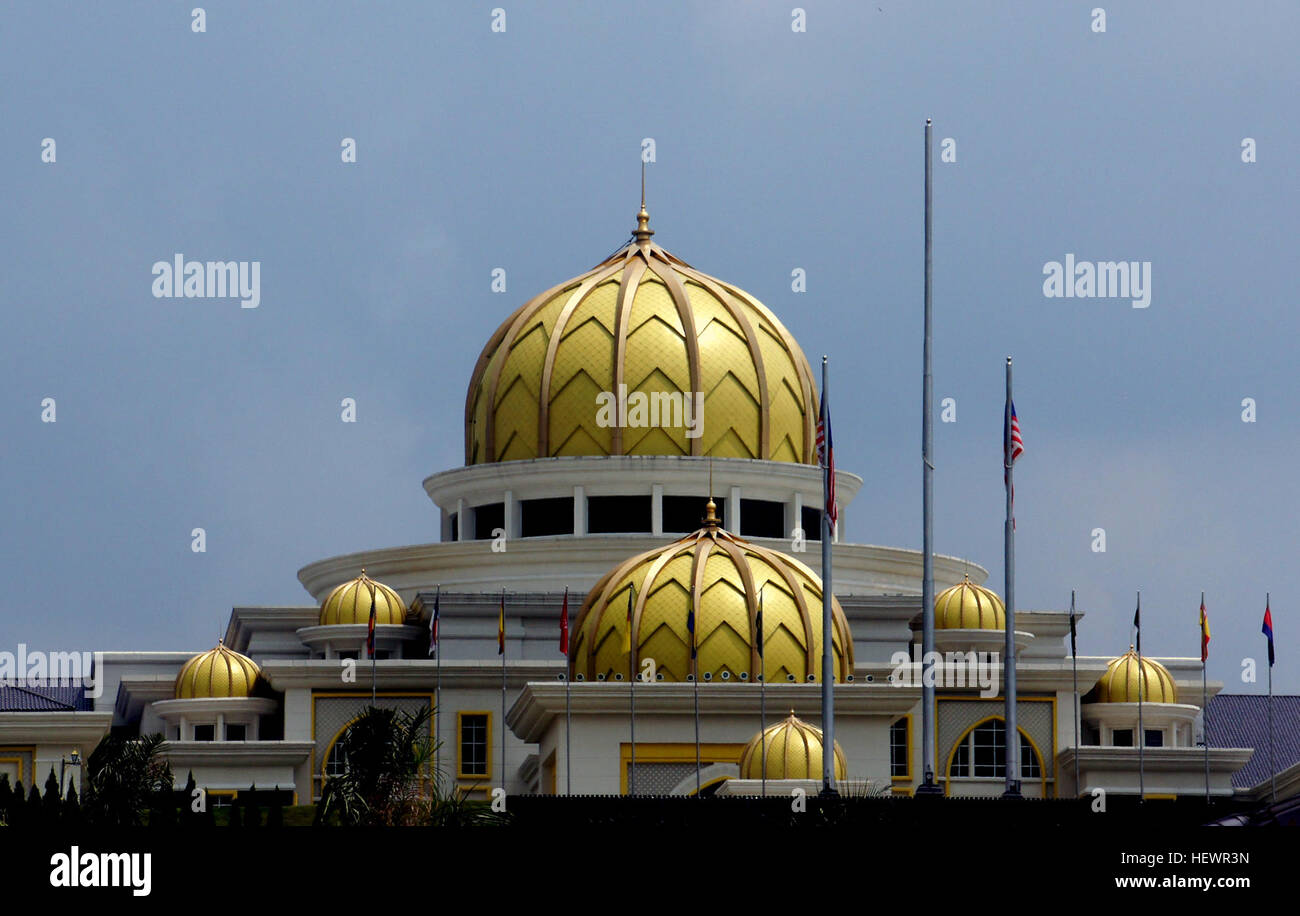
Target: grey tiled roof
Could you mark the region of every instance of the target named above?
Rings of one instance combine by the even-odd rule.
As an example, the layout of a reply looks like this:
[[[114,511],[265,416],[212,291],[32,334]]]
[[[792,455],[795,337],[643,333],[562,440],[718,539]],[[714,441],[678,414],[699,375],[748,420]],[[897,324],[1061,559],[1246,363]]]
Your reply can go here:
[[[1219,694],[1210,700],[1206,718],[1206,729],[1210,747],[1254,748],[1256,752],[1246,766],[1233,775],[1233,787],[1250,788],[1269,779],[1268,695]],[[1300,696],[1282,695],[1273,697],[1273,730],[1275,771],[1280,772],[1300,761]]]
[[[86,688],[79,684],[63,686],[44,686],[38,687],[14,685],[0,686],[0,712],[90,711],[93,703],[86,696]]]

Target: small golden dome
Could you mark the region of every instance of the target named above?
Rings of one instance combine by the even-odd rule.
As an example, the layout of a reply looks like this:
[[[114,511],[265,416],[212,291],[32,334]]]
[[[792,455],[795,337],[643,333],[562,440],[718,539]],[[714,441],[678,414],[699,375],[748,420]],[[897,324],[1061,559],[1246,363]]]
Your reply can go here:
[[[255,684],[260,676],[260,668],[253,660],[226,647],[220,640],[217,647],[195,656],[185,663],[175,681],[174,696],[178,699],[207,698],[242,698],[252,696]]]
[[[320,625],[347,624],[369,624],[372,595],[376,605],[376,625],[403,624],[408,612],[405,604],[397,592],[387,586],[368,577],[363,569],[357,578],[341,584],[334,589],[322,604],[319,619]]]
[[[764,667],[767,682],[806,682],[810,674],[820,681],[822,644],[822,590],[820,578],[798,561],[782,553],[755,545],[720,528],[714,516],[700,529],[665,546],[632,557],[608,572],[589,593],[575,622],[570,674],[588,679],[629,677],[629,651],[635,643],[633,666],[638,672],[644,659],[654,659],[655,672],[665,681],[684,682],[692,671],[689,619],[695,620],[696,663],[701,679],[738,681],[755,679],[759,666],[756,626],[762,590]],[[836,680],[843,681],[853,670],[853,642],[843,610],[833,597],[833,661]],[[632,630],[637,638],[628,637],[629,591],[632,597]]]
[[[823,775],[823,756],[824,736],[822,730],[806,723],[796,717],[792,711],[789,717],[754,736],[744,750],[740,760],[740,778],[758,780],[763,778],[763,750],[765,746],[767,758],[766,779],[821,779]],[[844,780],[847,776],[847,764],[840,743],[835,741],[835,780]]]
[[[745,291],[698,271],[654,243],[643,206],[632,242],[589,271],[539,294],[510,316],[489,339],[477,362],[468,388],[465,415],[466,465],[571,455],[706,455],[815,464],[816,387],[811,367],[795,340],[771,311]],[[693,391],[703,393],[703,419],[685,425],[684,411],[694,407]],[[620,403],[627,423],[619,425],[602,393]]]
[[[944,590],[935,598],[935,629],[973,629],[1004,630],[1006,623],[1005,604],[993,591],[973,583],[967,577],[960,583]]]
[[[1141,667],[1136,653],[1131,646],[1127,653],[1111,661],[1089,697],[1092,702],[1113,703],[1139,702],[1139,670],[1141,674],[1141,700],[1148,703],[1177,703],[1177,687],[1169,671],[1159,662],[1147,657],[1140,658]]]

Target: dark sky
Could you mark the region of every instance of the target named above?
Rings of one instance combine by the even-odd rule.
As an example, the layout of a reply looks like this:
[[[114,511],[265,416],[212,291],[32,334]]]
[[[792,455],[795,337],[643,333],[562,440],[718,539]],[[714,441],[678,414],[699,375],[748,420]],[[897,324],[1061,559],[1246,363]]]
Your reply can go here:
[[[1272,590],[1280,690],[1299,691],[1300,619],[1291,589],[1298,530],[1295,270],[1300,8],[1294,2],[1106,3],[1106,32],[1092,31],[1091,3],[806,3],[807,32],[791,31],[791,2],[208,3],[206,34],[191,32],[189,4],[8,2],[0,14],[0,180],[5,358],[0,358],[2,649],[201,649],[213,643],[234,604],[310,603],[295,574],[308,561],[356,550],[437,540],[438,516],[419,485],[427,474],[461,464],[464,389],[481,345],[507,314],[534,293],[590,267],[629,236],[637,206],[640,139],[655,138],[648,199],[657,242],[697,267],[745,288],[778,313],[809,355],[832,358],[838,463],[867,481],[847,514],[851,541],[919,548],[923,119],[935,118],[935,392],[957,400],[957,423],[936,425],[936,548],[983,564],[1001,592],[1003,496],[999,455],[1005,356],[1016,357],[1016,400],[1027,450],[1017,466],[1019,607],[1063,608],[1078,589],[1082,654],[1115,655],[1128,647],[1135,590],[1142,588],[1147,653],[1196,656],[1198,595],[1205,589],[1214,632],[1209,675],[1239,692],[1264,689],[1240,680],[1243,657],[1261,658],[1264,592]],[[179,252],[200,259],[261,261],[261,307],[244,310],[232,299],[154,299],[150,266]],[[1151,262],[1151,307],[1135,310],[1126,299],[1045,299],[1042,266],[1065,258]],[[357,138],[358,163],[340,163],[341,138]],[[357,398],[359,423],[340,423],[342,398]],[[955,138],[957,162],[938,163],[938,140]],[[507,32],[491,32],[491,6],[505,4]],[[57,424],[39,421],[44,397],[57,398]],[[207,553],[190,552],[190,530],[207,529]],[[490,292],[492,268],[507,269],[507,293]],[[1241,162],[1242,138],[1256,139],[1258,162]],[[56,139],[57,163],[40,162],[44,137]],[[1241,422],[1245,397],[1257,399],[1258,423]],[[792,269],[807,270],[807,293],[791,292]],[[1106,529],[1107,552],[1091,551],[1093,528]]]

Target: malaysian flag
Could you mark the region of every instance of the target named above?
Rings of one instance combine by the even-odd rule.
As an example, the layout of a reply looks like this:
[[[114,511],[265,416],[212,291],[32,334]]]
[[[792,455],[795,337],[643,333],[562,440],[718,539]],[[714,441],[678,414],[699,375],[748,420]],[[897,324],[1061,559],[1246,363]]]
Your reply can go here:
[[[825,474],[825,505],[824,510],[830,523],[830,533],[834,533],[838,517],[835,490],[835,476],[832,432],[825,390],[822,391],[816,434],[816,446],[818,461]]]

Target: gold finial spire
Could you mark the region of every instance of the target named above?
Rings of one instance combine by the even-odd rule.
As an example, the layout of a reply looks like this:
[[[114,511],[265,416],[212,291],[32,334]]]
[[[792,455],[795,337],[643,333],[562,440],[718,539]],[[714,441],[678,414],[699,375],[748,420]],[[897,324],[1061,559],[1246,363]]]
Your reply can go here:
[[[641,206],[637,218],[637,227],[633,234],[639,247],[644,250],[649,244],[650,237],[655,233],[648,226],[649,216],[645,204],[645,162],[643,158],[641,165]]]
[[[711,497],[706,504],[706,516],[704,520],[705,527],[711,531],[714,531],[720,527],[720,521],[716,515],[716,505]]]
[[[712,532],[717,530],[720,526],[720,521],[716,515],[717,506],[712,497],[712,456],[709,456],[708,467],[708,485],[709,495],[706,504],[706,515],[703,521],[705,528]]]

